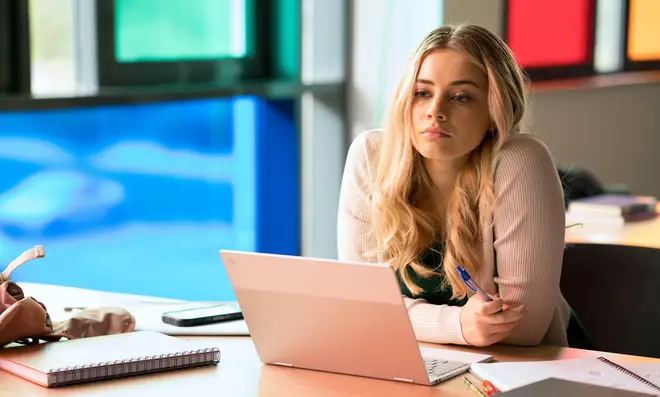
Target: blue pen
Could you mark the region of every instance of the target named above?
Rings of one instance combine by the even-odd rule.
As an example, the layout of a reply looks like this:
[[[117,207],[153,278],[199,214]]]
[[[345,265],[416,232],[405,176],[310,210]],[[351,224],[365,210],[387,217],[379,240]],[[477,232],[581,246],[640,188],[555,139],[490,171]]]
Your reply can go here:
[[[456,267],[462,280],[465,284],[471,291],[475,293],[479,293],[486,302],[494,300],[478,286],[475,282],[471,280],[469,273],[464,269],[458,265]]]

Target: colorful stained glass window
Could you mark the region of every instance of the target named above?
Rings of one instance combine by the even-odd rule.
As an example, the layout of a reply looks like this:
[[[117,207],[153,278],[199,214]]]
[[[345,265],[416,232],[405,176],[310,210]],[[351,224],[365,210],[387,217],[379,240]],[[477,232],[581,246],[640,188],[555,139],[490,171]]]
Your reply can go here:
[[[298,255],[300,243],[299,166],[298,131],[295,126],[295,100],[269,101],[261,98],[247,97],[203,99],[141,104],[14,112],[0,112],[0,166],[4,170],[0,185],[0,263],[5,264],[26,249],[38,243],[45,246],[46,258],[26,264],[12,274],[14,280],[192,300],[231,300],[235,298],[218,253],[219,249],[228,249]],[[196,288],[179,288],[191,284]]]
[[[591,50],[592,25],[591,20],[593,0],[509,0],[507,7],[507,28],[506,35],[507,41],[519,63],[525,68],[579,65],[588,61]]]
[[[115,53],[118,62],[174,61],[193,60],[202,60],[244,57],[250,53],[249,32],[253,29],[251,15],[252,0],[115,0]]]
[[[632,61],[639,61],[660,60],[660,1],[656,0],[630,0],[629,4],[628,47],[628,58]]]

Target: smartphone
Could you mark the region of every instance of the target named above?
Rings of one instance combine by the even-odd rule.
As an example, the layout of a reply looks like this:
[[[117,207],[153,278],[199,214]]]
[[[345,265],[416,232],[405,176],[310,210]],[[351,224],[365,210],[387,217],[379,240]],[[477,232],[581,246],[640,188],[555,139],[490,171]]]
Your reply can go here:
[[[243,315],[238,304],[231,303],[223,304],[165,312],[162,316],[162,321],[168,324],[182,327],[203,325],[220,322],[243,319]]]

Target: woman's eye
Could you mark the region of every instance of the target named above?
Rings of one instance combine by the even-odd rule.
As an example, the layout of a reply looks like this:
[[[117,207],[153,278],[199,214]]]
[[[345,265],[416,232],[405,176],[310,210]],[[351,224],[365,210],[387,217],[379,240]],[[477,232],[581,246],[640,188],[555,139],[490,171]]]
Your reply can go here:
[[[458,102],[465,102],[469,100],[470,99],[468,96],[461,94],[456,94],[452,96],[452,99]]]
[[[416,97],[423,98],[427,98],[431,95],[427,92],[429,91],[417,90],[419,91],[415,91],[414,96]]]

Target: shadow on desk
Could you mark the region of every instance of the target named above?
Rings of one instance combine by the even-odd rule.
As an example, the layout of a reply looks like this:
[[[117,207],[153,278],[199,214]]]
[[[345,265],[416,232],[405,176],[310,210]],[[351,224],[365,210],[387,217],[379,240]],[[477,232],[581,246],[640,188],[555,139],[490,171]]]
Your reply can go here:
[[[596,350],[660,358],[660,344],[657,339],[660,334],[660,311],[657,306],[660,301],[660,249],[654,248],[606,244],[569,244],[564,254],[561,288],[563,294],[589,333]]]
[[[408,395],[421,396],[451,396],[451,393],[447,394],[447,390],[440,390],[436,387],[409,384],[400,382],[366,378],[348,375],[342,375],[318,371],[312,371],[303,369],[287,368],[270,365],[263,365],[260,372],[259,387],[259,396],[305,396],[324,397],[347,396],[365,396],[372,395],[382,397],[399,397]]]

